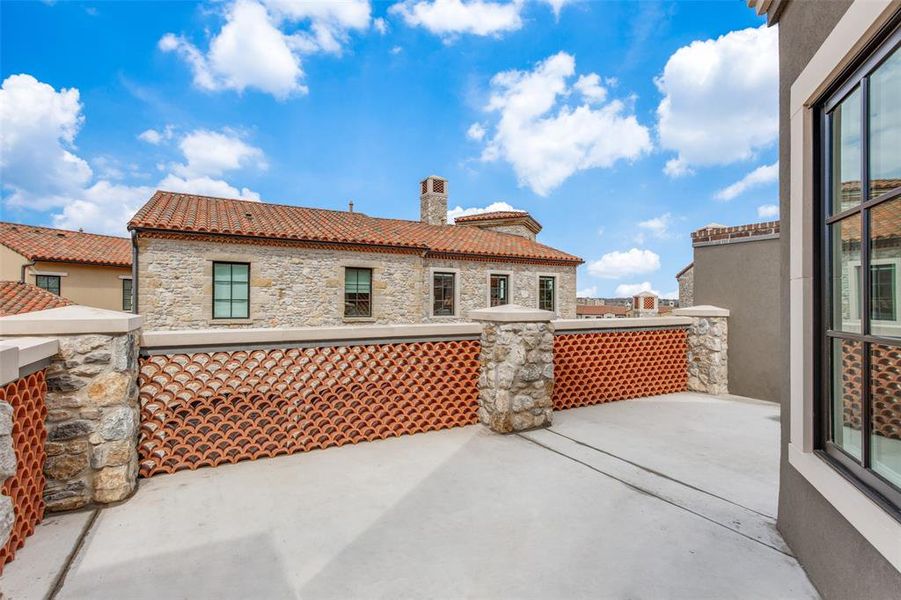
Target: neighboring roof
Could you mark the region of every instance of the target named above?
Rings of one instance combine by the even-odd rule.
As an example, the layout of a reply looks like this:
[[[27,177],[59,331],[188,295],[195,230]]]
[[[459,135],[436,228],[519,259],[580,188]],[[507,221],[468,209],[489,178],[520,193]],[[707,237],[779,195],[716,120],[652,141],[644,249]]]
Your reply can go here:
[[[127,238],[56,229],[15,223],[0,222],[0,243],[29,260],[35,260],[129,267],[132,262],[132,254],[131,241]]]
[[[755,11],[757,15],[766,15],[767,19],[767,25],[770,26],[777,23],[788,0],[747,0],[747,5]]]
[[[609,314],[620,315],[626,316],[629,311],[629,307],[618,305],[592,305],[576,304],[576,315],[589,315],[593,316]]]
[[[418,250],[428,254],[471,256],[571,264],[581,264],[580,258],[520,236],[510,235],[474,227],[434,225],[413,221],[372,217],[358,213],[157,191],[129,222],[128,229],[248,237],[316,243],[373,246],[392,249]]]
[[[0,281],[0,316],[6,316],[62,307],[73,304],[69,300],[30,284],[16,281]]]
[[[693,262],[691,262],[685,267],[676,274],[674,277],[678,279],[688,271],[693,268]]]
[[[480,227],[487,227],[501,225],[522,225],[537,235],[543,227],[527,212],[523,211],[495,211],[458,217],[454,219],[455,224],[472,225]]]

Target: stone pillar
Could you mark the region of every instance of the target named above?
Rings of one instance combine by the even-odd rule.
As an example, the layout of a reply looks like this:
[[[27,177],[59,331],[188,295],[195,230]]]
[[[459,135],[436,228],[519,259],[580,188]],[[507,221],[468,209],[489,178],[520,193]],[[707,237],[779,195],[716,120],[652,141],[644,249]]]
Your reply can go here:
[[[47,395],[45,486],[44,498],[48,511],[69,510],[96,503],[110,503],[126,499],[135,489],[138,469],[137,444],[140,416],[137,383],[141,317],[133,314],[81,306],[69,306],[0,318],[0,334],[7,336],[48,335],[58,339],[58,353],[51,357],[46,369]]]
[[[728,394],[728,324],[729,310],[707,305],[673,310],[673,315],[689,317],[693,320],[688,331],[688,390],[713,394]]]
[[[479,389],[479,417],[481,422],[496,432],[505,433],[549,426],[552,420],[553,404],[553,328],[550,321],[554,316],[553,312],[510,305],[469,312],[469,317],[482,323]]]
[[[0,401],[0,489],[2,489],[4,482],[16,474],[17,462],[12,440],[13,410],[11,405],[4,401]],[[11,497],[0,494],[0,549],[5,546],[11,533],[15,520],[14,508]]]

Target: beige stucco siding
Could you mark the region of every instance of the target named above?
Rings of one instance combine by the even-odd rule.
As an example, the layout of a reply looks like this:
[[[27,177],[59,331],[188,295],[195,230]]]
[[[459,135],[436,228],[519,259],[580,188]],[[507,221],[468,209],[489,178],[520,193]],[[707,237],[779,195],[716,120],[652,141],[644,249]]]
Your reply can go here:
[[[37,274],[60,274],[60,295],[77,304],[113,310],[122,310],[123,277],[131,277],[131,268],[89,265],[74,263],[39,261],[26,269],[26,282],[35,284]],[[19,254],[0,244],[0,280],[11,281],[19,281],[21,276],[21,266],[30,262]]]
[[[225,327],[291,327],[341,325],[351,323],[405,323],[464,320],[469,310],[486,307],[488,299],[488,276],[489,272],[510,273],[513,303],[537,307],[538,275],[548,274],[558,277],[557,307],[562,317],[575,317],[575,267],[552,267],[466,261],[430,261],[417,254],[393,254],[264,246],[201,241],[189,241],[139,237],[138,308],[148,329],[167,329]],[[212,319],[212,266],[215,261],[250,263],[250,319]],[[343,313],[344,267],[364,267],[373,269],[372,317],[367,319],[345,319]],[[448,269],[458,273],[459,300],[455,317],[431,317],[431,273],[434,268]]]

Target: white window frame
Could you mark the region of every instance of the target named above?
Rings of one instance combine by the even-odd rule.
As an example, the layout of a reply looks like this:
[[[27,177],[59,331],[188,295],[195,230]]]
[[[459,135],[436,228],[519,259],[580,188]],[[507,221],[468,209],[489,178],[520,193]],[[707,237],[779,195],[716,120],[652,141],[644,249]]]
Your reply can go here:
[[[461,271],[457,268],[430,267],[428,279],[429,299],[429,304],[428,313],[430,318],[439,319],[450,319],[459,318],[461,308],[460,307]],[[434,315],[434,275],[437,273],[452,273],[454,276],[454,310],[452,315]]]
[[[789,111],[791,172],[790,179],[790,394],[791,416],[788,458],[790,464],[897,569],[901,571],[901,524],[865,494],[814,453],[814,414],[813,379],[814,367],[813,342],[815,333],[813,329],[813,275],[818,266],[814,264],[815,188],[816,171],[813,139],[818,126],[814,108],[828,87],[842,77],[843,73],[893,16],[897,5],[890,0],[856,0],[848,9],[791,86]]]
[[[870,259],[870,265],[895,264],[895,286],[894,290],[895,308],[895,314],[899,316],[899,321],[871,320],[871,328],[876,327],[887,329],[901,330],[901,257],[888,257],[890,258]],[[851,318],[847,320],[847,324],[856,327],[855,333],[860,331],[861,322],[859,318],[855,318],[859,311],[858,300],[859,289],[858,287],[857,270],[861,268],[861,262],[857,260],[848,263],[851,274],[849,282],[849,301]],[[885,335],[899,336],[897,331]]]

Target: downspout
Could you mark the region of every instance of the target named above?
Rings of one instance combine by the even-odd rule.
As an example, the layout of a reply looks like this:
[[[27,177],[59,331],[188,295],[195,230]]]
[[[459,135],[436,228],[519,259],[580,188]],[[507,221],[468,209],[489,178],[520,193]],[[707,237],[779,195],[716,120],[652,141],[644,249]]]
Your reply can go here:
[[[131,234],[132,242],[132,312],[138,315],[138,255],[137,234],[137,230],[132,230]]]
[[[26,268],[35,266],[35,261],[32,260],[21,265],[20,283],[26,283]]]

